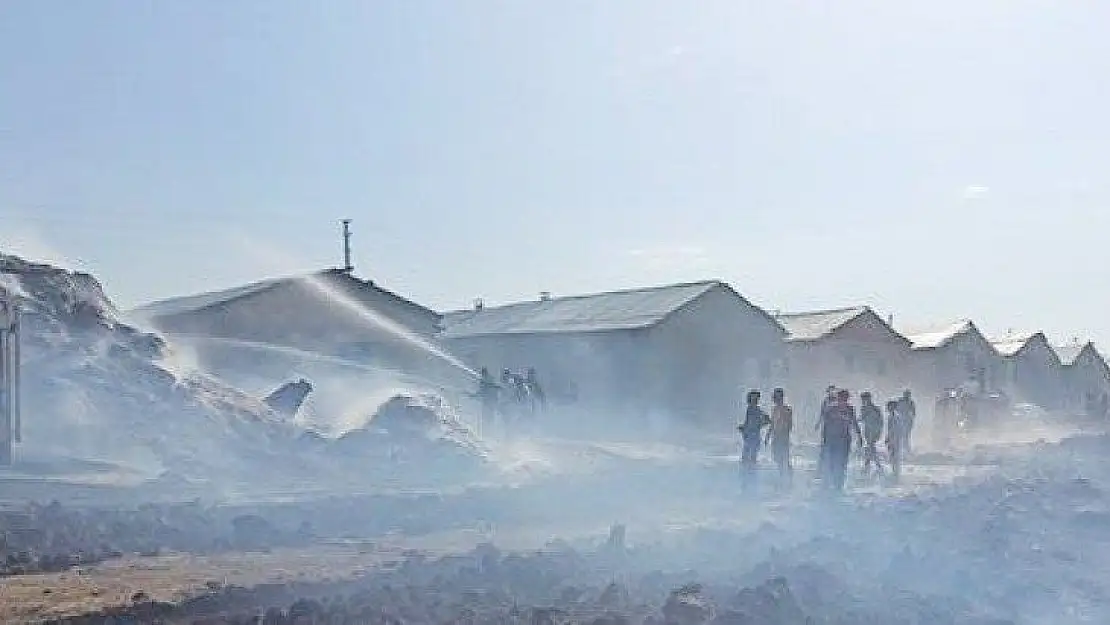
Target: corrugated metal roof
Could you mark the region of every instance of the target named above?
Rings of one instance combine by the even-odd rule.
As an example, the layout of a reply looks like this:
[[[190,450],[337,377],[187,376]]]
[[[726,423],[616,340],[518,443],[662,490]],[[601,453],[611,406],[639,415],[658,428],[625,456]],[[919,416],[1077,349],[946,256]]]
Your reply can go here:
[[[455,311],[444,314],[442,337],[447,339],[502,334],[529,334],[571,332],[593,332],[651,327],[694,299],[723,284],[719,281],[700,282],[620,291],[588,295],[554,298],[472,310]]]
[[[1069,366],[1074,365],[1080,355],[1091,343],[1083,345],[1052,346],[1056,353],[1062,364]]]
[[[788,331],[788,340],[795,341],[811,341],[823,338],[831,334],[844,325],[869,311],[869,307],[863,306],[807,312],[778,314],[774,318]]]
[[[1003,338],[989,340],[993,347],[1002,355],[1008,357],[1013,356],[1023,349],[1027,344],[1037,336],[1037,332],[1027,334],[1013,334]]]
[[[1092,358],[1094,363],[1104,372],[1104,375],[1110,376],[1110,365],[1108,365],[1106,358],[1093,342],[1088,342],[1078,349],[1070,361],[1064,361],[1064,356],[1060,355],[1061,360],[1066,364],[1074,365],[1078,361],[1080,356],[1085,352],[1089,353]],[[1065,348],[1057,348],[1058,354],[1060,349],[1067,349]]]
[[[269,279],[234,288],[188,296],[172,298],[151,303],[134,309],[131,313],[146,319],[156,319],[197,312],[215,306],[252,296],[274,288],[290,285],[311,278],[319,279],[343,288],[364,293],[368,291],[383,295],[409,308],[427,313],[431,317],[439,316],[435,312],[392,292],[378,286],[371,281],[360,279],[341,270],[324,270],[308,275]]]
[[[216,291],[187,296],[176,297],[158,301],[141,306],[131,311],[135,315],[150,319],[163,318],[202,310],[214,306],[260,293],[288,282],[294,278],[279,278],[265,280],[242,286]]]
[[[963,319],[944,324],[911,328],[901,331],[902,335],[909,339],[914,349],[928,349],[937,348],[947,344],[956,337],[969,332],[978,332],[973,323],[969,320]]]

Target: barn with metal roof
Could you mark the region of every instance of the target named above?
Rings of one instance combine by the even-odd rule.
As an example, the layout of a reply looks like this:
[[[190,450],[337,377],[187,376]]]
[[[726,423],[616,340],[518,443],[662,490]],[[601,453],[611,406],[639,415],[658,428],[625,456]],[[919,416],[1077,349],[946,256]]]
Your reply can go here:
[[[1063,406],[1065,393],[1061,359],[1042,332],[1020,333],[1011,332],[1005,336],[991,340],[991,344],[1003,358],[1005,386],[1012,397],[1018,400],[1034,404],[1046,409],[1057,409]]]
[[[533,366],[554,395],[588,408],[602,408],[637,416],[657,411],[699,420],[735,419],[741,397],[747,388],[766,388],[781,378],[784,330],[771,316],[721,281],[714,280],[556,298],[544,293],[536,300],[499,306],[477,305],[471,309],[445,313],[441,338],[458,355],[476,367],[486,367],[495,373],[505,368],[519,371]]]
[[[360,350],[399,364],[414,350],[397,335],[407,333],[430,338],[439,330],[440,314],[341,269],[332,269],[304,275],[264,280],[235,288],[154,302],[131,311],[132,316],[172,338],[227,339],[293,347],[318,352],[349,355]]]
[[[912,359],[914,374],[929,395],[934,395],[945,390],[972,385],[986,391],[1004,390],[1006,376],[1004,359],[975,324],[966,318],[945,323],[919,326],[900,327],[899,332],[909,340],[913,348]]]
[[[825,387],[830,384],[858,391],[868,390],[880,397],[893,397],[911,383],[908,364],[911,347],[910,341],[893,329],[889,323],[868,306],[851,307],[776,315],[776,319],[788,332],[786,349],[789,366],[789,377],[796,404],[808,413],[817,411]]]
[[[1062,365],[1062,374],[1066,395],[1065,406],[1076,413],[1083,413],[1092,418],[1103,419],[1110,417],[1110,367],[1105,359],[1092,342],[1075,342],[1071,344],[1053,347]]]

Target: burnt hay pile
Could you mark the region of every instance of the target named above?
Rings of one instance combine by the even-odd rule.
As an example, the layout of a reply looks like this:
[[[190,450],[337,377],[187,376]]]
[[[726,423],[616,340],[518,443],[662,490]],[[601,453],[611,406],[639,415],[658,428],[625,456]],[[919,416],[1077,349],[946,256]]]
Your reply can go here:
[[[224,587],[178,605],[143,602],[130,608],[55,622],[68,624],[117,622],[130,618],[143,622],[228,624],[359,623],[388,624],[534,624],[577,623],[597,625],[637,624],[680,625],[710,624],[729,625],[857,625],[942,624],[1001,625],[1007,622],[978,616],[966,607],[943,605],[911,595],[891,596],[877,602],[861,595],[841,579],[819,568],[800,566],[746,583],[740,581],[698,583],[698,572],[628,574],[627,564],[635,554],[618,549],[586,554],[564,547],[528,554],[504,554],[488,544],[466,554],[433,560],[415,556],[391,569],[349,583],[268,585],[251,589]]]
[[[0,576],[67,570],[70,566],[89,565],[127,554],[152,555],[169,551],[204,553],[232,550],[267,549],[273,547],[306,545],[312,541],[311,527],[305,523],[287,528],[278,527],[258,515],[205,507],[195,503],[169,506],[145,505],[133,510],[78,509],[65,507],[55,502],[45,506],[32,504],[21,509],[0,511]]]

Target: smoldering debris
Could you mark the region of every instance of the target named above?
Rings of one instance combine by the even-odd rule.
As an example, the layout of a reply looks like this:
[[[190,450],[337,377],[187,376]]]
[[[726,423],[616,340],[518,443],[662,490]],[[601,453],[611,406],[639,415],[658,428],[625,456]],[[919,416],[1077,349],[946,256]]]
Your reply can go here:
[[[165,622],[192,623],[361,623],[404,624],[477,623],[708,625],[910,624],[957,623],[972,625],[998,625],[1008,622],[982,614],[969,606],[947,605],[940,610],[935,603],[906,593],[874,602],[837,577],[820,569],[799,569],[761,579],[747,586],[729,582],[707,583],[696,581],[696,573],[667,573],[658,571],[636,574],[614,568],[604,555],[567,549],[525,554],[505,554],[486,544],[464,554],[436,559],[412,558],[389,571],[344,583],[269,585],[253,589],[224,588],[176,605],[143,602],[129,608],[57,621],[61,623],[103,623],[109,618],[138,618],[156,615]],[[799,590],[819,584],[820,592]]]
[[[30,504],[21,508],[0,511],[0,577],[23,574],[62,571],[74,566],[86,566],[126,555],[151,555],[174,552],[200,554],[230,551],[266,550],[279,547],[303,547],[314,541],[311,525],[304,522],[280,526],[258,515],[229,508],[210,507],[195,503],[162,506],[145,505],[136,509],[124,510],[67,507],[54,502],[47,505]]]
[[[137,617],[157,613],[167,622],[247,623],[261,614],[264,622],[405,623],[734,623],[1016,624],[1105,622],[1110,613],[1104,563],[1110,561],[1110,526],[1103,522],[1110,502],[1104,486],[1110,476],[1104,465],[1090,465],[1086,478],[1074,475],[1085,459],[1107,455],[1110,437],[1096,438],[1044,448],[1019,474],[1001,474],[976,482],[921,489],[902,497],[795,501],[786,513],[751,527],[696,527],[654,534],[645,518],[612,525],[608,534],[574,546],[556,539],[539,551],[510,553],[488,544],[463,553],[436,558],[410,551],[406,560],[348,581],[245,589],[213,589],[203,597],[177,605],[138,604],[115,615]],[[308,521],[349,518],[369,534],[386,528],[369,522],[375,516],[395,514],[428,521],[427,531],[441,530],[458,510],[460,502],[429,495],[407,505],[364,505],[346,509],[342,499],[287,506],[287,514],[316,512]],[[292,516],[238,509],[240,533],[262,535],[256,513],[273,526],[291,528]],[[492,500],[479,497],[467,505],[488,512]],[[670,493],[658,492],[653,505],[668,506]],[[349,528],[332,526],[313,529],[326,536]],[[738,506],[735,514],[750,514],[754,508]],[[569,506],[571,490],[559,494]]]

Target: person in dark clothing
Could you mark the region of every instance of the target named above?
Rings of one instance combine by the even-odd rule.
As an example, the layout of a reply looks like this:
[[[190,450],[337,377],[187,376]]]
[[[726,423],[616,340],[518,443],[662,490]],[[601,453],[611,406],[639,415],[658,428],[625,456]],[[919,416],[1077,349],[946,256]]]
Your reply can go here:
[[[790,441],[793,425],[793,408],[785,403],[785,393],[783,388],[777,388],[773,390],[772,399],[773,404],[770,417],[771,423],[763,443],[771,446],[774,459],[779,469],[780,477],[784,483],[789,483],[792,476],[792,469],[790,457],[791,450]]]
[[[500,381],[501,389],[500,405],[502,418],[506,423],[519,421],[523,415],[524,409],[525,391],[522,377],[505,367],[502,372]]]
[[[511,376],[511,382],[512,398],[518,415],[523,414],[528,407],[528,389],[527,384],[523,375],[514,372]]]
[[[862,435],[855,409],[849,402],[850,394],[848,390],[842,389],[837,392],[837,402],[825,409],[822,416],[822,442],[824,461],[823,485],[827,488],[839,491],[844,487],[853,437],[862,443]]]
[[[861,400],[860,413],[860,418],[863,424],[864,443],[863,450],[863,473],[869,476],[872,464],[880,474],[883,469],[878,453],[877,444],[882,436],[883,428],[883,415],[881,409],[873,402],[871,392],[864,392],[859,395]]]
[[[546,396],[538,380],[536,370],[537,369],[529,367],[526,372],[524,382],[530,403],[530,407],[533,414],[540,412],[546,409]]]
[[[893,476],[895,480],[900,479],[903,456],[902,444],[905,439],[904,435],[905,423],[898,409],[900,403],[896,400],[891,400],[886,403],[887,418],[886,437],[885,442],[890,458]]]
[[[480,372],[477,392],[471,395],[481,401],[481,415],[480,428],[493,422],[496,417],[498,407],[500,391],[500,387],[495,381],[487,368],[483,367]]]
[[[824,416],[825,412],[828,408],[836,403],[837,388],[833,385],[829,385],[826,389],[826,393],[825,397],[822,401],[816,420],[815,430],[819,435],[820,446],[819,447],[819,456],[817,466],[819,475],[824,475],[826,462],[823,428],[824,426]]]
[[[826,394],[820,406],[815,427],[815,432],[820,432],[823,426],[823,416],[826,409],[830,406],[835,405],[837,398],[837,387],[834,385],[829,385],[826,389]]]
[[[761,394],[758,390],[752,390],[747,395],[747,402],[744,421],[739,427],[743,442],[741,460],[742,469],[744,473],[746,486],[753,479],[757,464],[763,428],[770,424],[769,416],[759,405]]]
[[[904,439],[902,449],[905,454],[912,453],[911,439],[916,417],[916,406],[910,390],[906,389],[903,393],[899,403],[899,412],[905,422]]]

